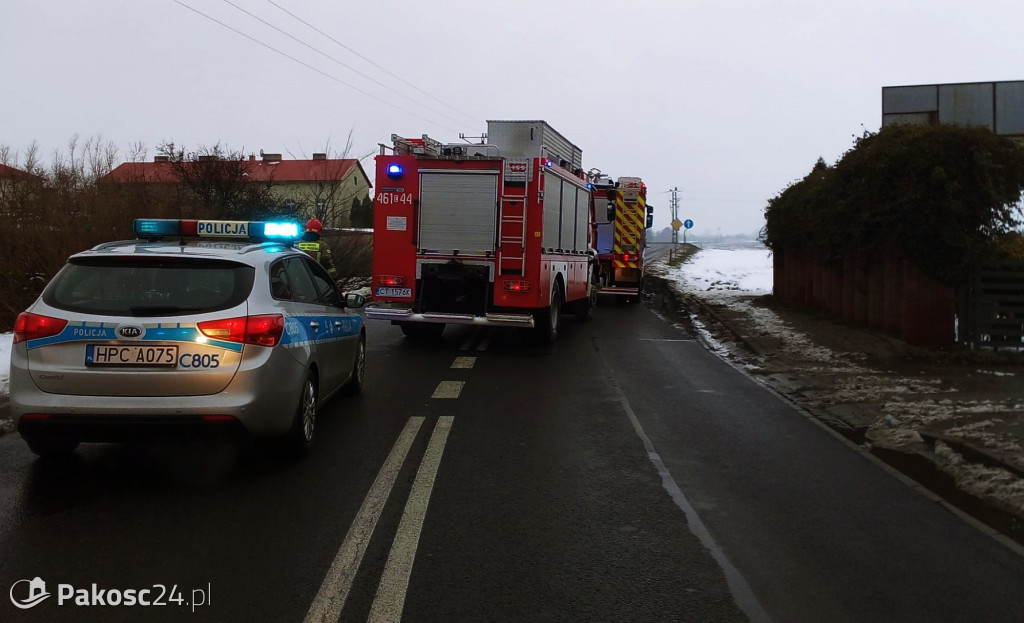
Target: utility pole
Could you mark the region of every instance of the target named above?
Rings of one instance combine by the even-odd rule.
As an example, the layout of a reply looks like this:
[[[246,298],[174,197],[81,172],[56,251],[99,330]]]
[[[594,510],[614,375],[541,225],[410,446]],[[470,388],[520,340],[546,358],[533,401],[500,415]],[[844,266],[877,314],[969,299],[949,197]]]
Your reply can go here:
[[[678,232],[680,224],[678,216],[679,205],[678,190],[678,186],[670,190],[671,194],[670,206],[672,217],[672,237],[671,241],[672,245],[670,251],[670,261],[673,259],[674,251],[678,242]]]

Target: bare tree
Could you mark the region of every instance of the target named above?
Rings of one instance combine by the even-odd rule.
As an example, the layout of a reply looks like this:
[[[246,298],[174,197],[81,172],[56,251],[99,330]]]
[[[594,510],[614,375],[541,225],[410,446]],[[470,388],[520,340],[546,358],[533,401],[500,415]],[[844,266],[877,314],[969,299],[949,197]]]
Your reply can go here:
[[[258,219],[279,214],[283,211],[273,196],[274,181],[256,182],[248,180],[250,168],[242,152],[230,150],[218,143],[210,147],[202,146],[191,152],[169,141],[157,146],[157,154],[168,157],[173,178],[180,184],[184,194],[182,204],[183,216],[201,216],[209,218],[221,218]]]
[[[330,140],[327,141],[324,153],[326,158],[322,167],[314,167],[314,178],[302,190],[294,194],[291,198],[295,203],[295,209],[305,215],[316,217],[328,228],[337,228],[351,224],[351,214],[354,203],[362,198],[362,188],[351,181],[349,161],[353,150],[353,134],[350,130],[343,149],[332,151]],[[309,158],[303,153],[303,159]]]

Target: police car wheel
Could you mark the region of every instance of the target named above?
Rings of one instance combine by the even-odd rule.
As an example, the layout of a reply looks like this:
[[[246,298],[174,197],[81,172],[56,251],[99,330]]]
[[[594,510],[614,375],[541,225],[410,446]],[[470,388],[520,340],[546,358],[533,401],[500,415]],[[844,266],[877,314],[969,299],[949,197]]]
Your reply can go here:
[[[365,375],[365,338],[361,337],[357,345],[357,351],[350,378],[344,390],[346,394],[352,395],[361,392],[363,386]]]
[[[297,407],[289,437],[289,442],[290,449],[300,454],[307,452],[312,447],[315,436],[317,412],[317,387],[311,373],[305,381],[299,403]]]
[[[55,437],[50,437],[42,435],[35,435],[31,436],[23,436],[30,450],[39,457],[50,457],[66,455],[71,453],[79,446],[79,441],[73,438]]]

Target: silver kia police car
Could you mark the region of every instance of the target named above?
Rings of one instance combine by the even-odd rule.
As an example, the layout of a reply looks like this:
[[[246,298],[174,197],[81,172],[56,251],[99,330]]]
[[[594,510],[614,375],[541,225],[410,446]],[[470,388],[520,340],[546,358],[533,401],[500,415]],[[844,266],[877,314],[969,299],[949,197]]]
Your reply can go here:
[[[181,433],[202,435],[236,428],[259,438],[280,437],[301,452],[313,444],[319,407],[338,391],[359,392],[364,381],[365,327],[358,310],[366,302],[359,294],[342,294],[322,266],[290,244],[302,233],[297,223],[140,219],[135,221],[136,240],[106,243],[72,256],[37,299],[16,321],[10,367],[10,398],[15,424],[32,451],[41,456],[71,452],[82,442],[163,438]]]

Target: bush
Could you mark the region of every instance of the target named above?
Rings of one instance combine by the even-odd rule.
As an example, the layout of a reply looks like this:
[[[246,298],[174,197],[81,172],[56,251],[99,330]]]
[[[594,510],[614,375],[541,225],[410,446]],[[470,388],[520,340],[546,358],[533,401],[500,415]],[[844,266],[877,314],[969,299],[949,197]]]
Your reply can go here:
[[[1005,238],[1019,226],[1020,205],[1024,182],[1024,148],[982,127],[896,125],[865,135],[831,168],[820,159],[810,173],[769,201],[766,211],[766,244],[775,251],[805,253],[833,264],[848,256],[899,254],[928,275],[946,284],[956,285],[970,265],[992,258],[1008,245]]]

